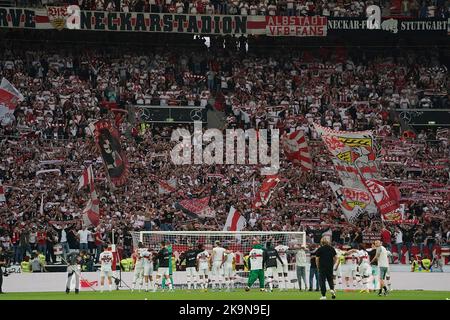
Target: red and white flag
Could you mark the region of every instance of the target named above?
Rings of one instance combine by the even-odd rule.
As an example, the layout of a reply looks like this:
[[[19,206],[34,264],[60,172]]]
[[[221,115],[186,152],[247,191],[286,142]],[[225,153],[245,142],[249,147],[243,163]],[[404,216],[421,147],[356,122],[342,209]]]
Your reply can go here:
[[[246,219],[241,215],[239,211],[238,211],[232,206],[231,206],[226,222],[224,226],[223,231],[241,231],[246,225]]]
[[[271,175],[266,177],[261,186],[259,191],[256,194],[252,207],[255,209],[267,204],[269,202],[270,198],[276,187],[279,183],[281,180],[278,175]]]
[[[7,79],[3,78],[0,84],[0,119],[4,117],[7,114],[13,113],[19,101],[24,100],[23,96]]]
[[[86,186],[90,186],[91,187],[91,191],[93,190],[94,178],[92,167],[92,165],[90,165],[90,166],[84,169],[83,173],[79,178],[79,183],[78,190],[79,190]]]
[[[283,146],[286,157],[296,166],[300,166],[302,170],[308,171],[312,170],[312,159],[304,133],[300,129],[284,136],[283,142]]]
[[[91,225],[97,226],[99,224],[100,216],[100,205],[99,207],[100,202],[98,198],[97,194],[95,190],[91,191],[91,195],[86,207],[83,211],[83,215],[82,216],[83,220],[83,224],[87,226],[87,227]]]
[[[161,194],[168,194],[177,192],[177,179],[175,178],[171,179],[168,180],[168,181],[160,179],[158,179],[158,193]]]
[[[0,182],[0,202],[6,202],[6,200],[4,188],[2,184]]]
[[[397,187],[392,186],[384,187],[384,185],[381,181],[374,179],[363,180],[365,185],[372,196],[382,216],[383,216],[400,208],[399,200],[400,194]]]

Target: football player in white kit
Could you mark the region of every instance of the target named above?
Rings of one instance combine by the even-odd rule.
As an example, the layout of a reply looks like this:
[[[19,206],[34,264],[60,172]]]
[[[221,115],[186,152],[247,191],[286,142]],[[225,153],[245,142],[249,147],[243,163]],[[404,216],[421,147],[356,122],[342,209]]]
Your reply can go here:
[[[362,284],[362,288],[360,292],[363,293],[368,293],[370,292],[369,285],[369,278],[371,277],[372,273],[372,268],[370,264],[370,259],[369,254],[365,249],[364,245],[362,243],[360,246],[360,250],[353,249],[348,251],[349,254],[352,253],[356,254],[357,257],[359,262],[359,274],[361,278]]]
[[[206,291],[207,291],[208,285],[208,277],[210,266],[210,255],[208,251],[204,249],[204,245],[200,244],[199,247],[199,251],[200,251],[197,256],[197,265],[199,280],[202,289]]]
[[[145,287],[146,292],[151,289],[149,288],[154,288],[153,275],[154,268],[153,263],[153,255],[151,251],[149,249],[145,248],[146,250],[142,252],[143,266],[143,271]]]
[[[215,241],[215,247],[213,248],[211,257],[212,265],[211,271],[212,289],[216,289],[216,284],[219,291],[222,287],[223,283],[223,270],[222,266],[225,259],[224,253],[227,250],[220,246],[220,241]]]
[[[233,265],[235,262],[235,253],[231,250],[229,250],[229,246],[224,246],[226,250],[224,254],[224,260],[221,267],[223,268],[224,275],[227,291],[234,290],[234,284],[235,274],[233,269]]]
[[[282,241],[279,241],[277,247],[276,245],[275,249],[278,253],[282,261],[282,263],[278,261],[277,262],[277,269],[278,279],[279,289],[282,290],[286,290],[288,286],[288,268],[287,251],[289,250],[289,246],[283,245]]]
[[[112,268],[113,258],[114,260],[113,254],[111,251],[111,245],[108,245],[100,255],[99,260],[101,264],[101,270],[100,268],[101,275],[100,282],[101,288],[101,292],[103,292],[105,276],[106,277],[108,278],[109,290],[111,293],[112,289]]]
[[[333,279],[335,288],[337,288],[338,283],[339,284],[342,285],[342,266],[345,261],[344,255],[344,251],[341,250],[336,248],[335,250],[337,254],[337,261],[333,268]]]
[[[136,290],[136,285],[139,284],[139,291],[141,290],[143,282],[144,275],[143,274],[144,270],[143,263],[144,265],[143,253],[148,250],[143,246],[142,242],[138,242],[138,247],[133,254],[134,273],[132,285],[132,291]]]
[[[357,256],[356,251],[352,250],[350,250],[346,252],[345,251],[344,256],[345,261],[344,263],[342,271],[343,271],[343,275],[345,280],[345,287],[346,287],[344,291],[350,291],[350,279],[354,280],[353,281],[353,289],[357,288],[356,287],[356,273],[358,257]]]

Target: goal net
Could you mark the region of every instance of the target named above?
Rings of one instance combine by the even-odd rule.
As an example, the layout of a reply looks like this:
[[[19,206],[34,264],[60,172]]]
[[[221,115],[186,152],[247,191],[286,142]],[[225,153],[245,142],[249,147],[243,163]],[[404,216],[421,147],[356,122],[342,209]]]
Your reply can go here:
[[[138,243],[142,242],[144,246],[155,252],[159,251],[161,242],[163,241],[172,246],[173,275],[175,286],[184,286],[184,280],[185,263],[180,264],[180,256],[186,251],[193,246],[203,245],[205,249],[211,252],[216,242],[219,241],[221,246],[226,248],[235,254],[235,263],[234,267],[235,271],[236,282],[238,286],[242,286],[247,283],[248,272],[244,262],[252,248],[256,239],[265,249],[268,245],[274,247],[283,245],[288,247],[287,255],[290,284],[291,287],[295,287],[296,278],[295,258],[296,252],[302,245],[306,245],[306,236],[305,232],[266,232],[254,231],[240,232],[218,231],[142,231],[133,233],[133,247],[137,248]]]

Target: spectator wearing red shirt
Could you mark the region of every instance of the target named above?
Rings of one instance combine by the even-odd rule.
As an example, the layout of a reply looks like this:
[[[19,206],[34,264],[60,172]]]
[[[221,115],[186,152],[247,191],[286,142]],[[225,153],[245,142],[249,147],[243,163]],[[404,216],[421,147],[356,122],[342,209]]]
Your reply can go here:
[[[11,242],[13,246],[14,258],[13,264],[17,264],[21,262],[20,237],[19,228],[15,227],[13,233],[12,232]]]
[[[41,228],[37,233],[37,248],[39,252],[45,255],[47,250],[47,234],[45,230],[45,228]]]

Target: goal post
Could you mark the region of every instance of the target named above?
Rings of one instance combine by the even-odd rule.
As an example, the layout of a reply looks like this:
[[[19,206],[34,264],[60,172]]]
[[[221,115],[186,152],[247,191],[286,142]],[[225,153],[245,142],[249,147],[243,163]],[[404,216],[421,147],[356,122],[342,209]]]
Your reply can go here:
[[[253,247],[255,240],[259,242],[264,249],[270,244],[273,248],[280,244],[289,247],[288,262],[288,268],[291,275],[291,279],[296,279],[295,272],[295,258],[296,252],[302,245],[306,245],[306,233],[303,231],[294,232],[258,231],[238,231],[234,232],[230,231],[141,231],[132,233],[133,239],[133,245],[135,249],[140,241],[147,248],[154,252],[159,251],[161,242],[163,241],[172,246],[172,258],[178,267],[174,269],[174,274],[184,271],[183,265],[178,265],[182,253],[193,247],[197,248],[201,243],[205,249],[211,252],[216,242],[230,250],[235,254],[235,270],[237,275],[242,278],[242,283],[247,276],[247,271],[244,265],[244,261]]]

